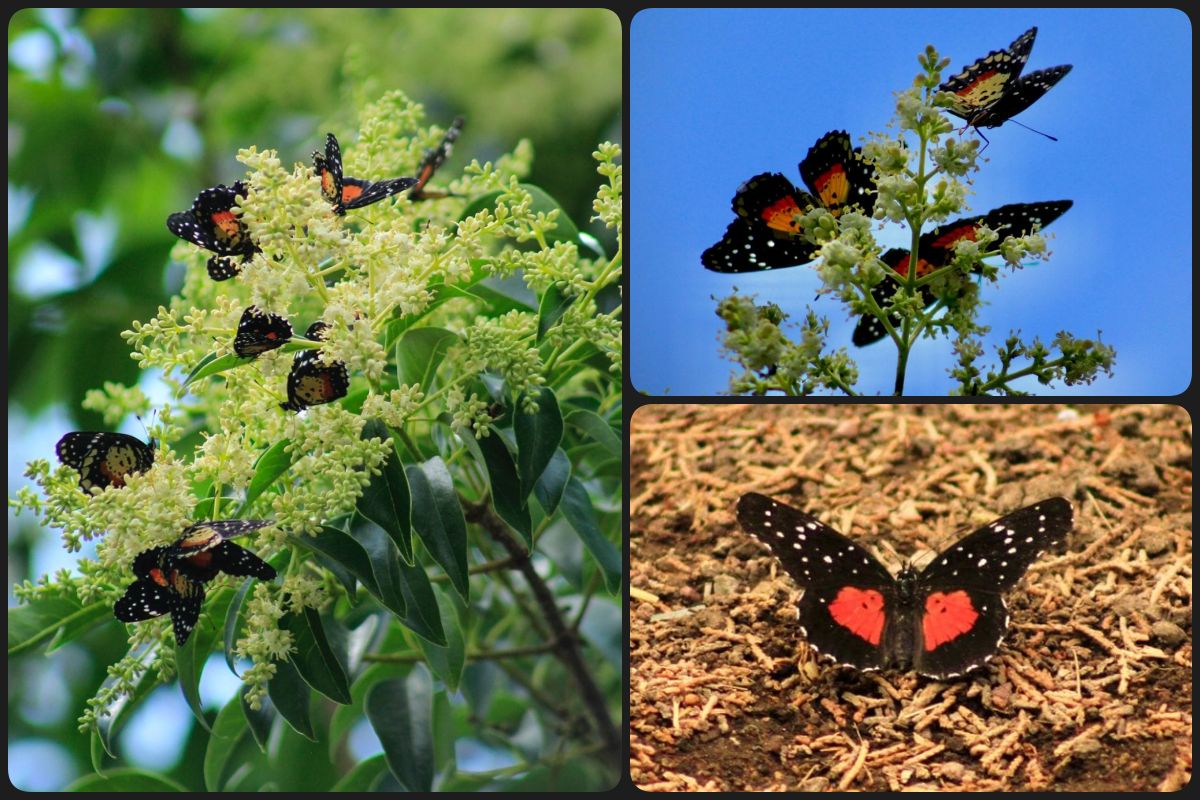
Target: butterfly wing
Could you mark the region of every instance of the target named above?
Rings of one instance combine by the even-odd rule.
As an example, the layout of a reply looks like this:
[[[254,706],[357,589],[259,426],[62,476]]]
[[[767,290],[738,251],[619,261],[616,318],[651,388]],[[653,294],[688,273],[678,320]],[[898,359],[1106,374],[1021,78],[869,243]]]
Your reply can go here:
[[[462,116],[455,118],[438,146],[427,151],[421,164],[418,168],[416,182],[409,194],[411,200],[431,199],[448,196],[448,192],[434,192],[425,190],[427,183],[444,163],[451,153],[453,144],[457,139],[466,120]]]
[[[750,493],[740,498],[737,513],[741,527],[758,541],[767,545],[791,577],[805,591],[799,605],[799,621],[804,636],[815,650],[845,664],[864,670],[879,669],[890,662],[890,642],[895,634],[896,591],[894,578],[867,550],[809,514],[757,493]]]
[[[121,622],[139,622],[171,612],[174,592],[169,588],[149,579],[139,579],[129,586],[124,594],[114,605],[114,616]]]
[[[804,239],[798,219],[816,200],[798,189],[780,173],[761,173],[742,183],[732,201],[733,210],[738,218],[730,224],[721,240],[701,254],[701,263],[709,270],[726,273],[752,272],[798,265],[812,261],[818,248]]]
[[[1016,39],[1007,49],[990,52],[944,82],[938,89],[954,96],[953,103],[947,110],[971,124],[976,124],[975,119],[982,112],[997,104],[1015,83],[1028,60],[1038,28],[1033,27]]]
[[[344,179],[342,204],[345,209],[356,209],[370,205],[410,188],[417,183],[417,178],[405,177],[383,180],[374,183],[348,177]]]
[[[994,655],[1006,631],[1009,618],[1002,594],[1020,581],[1032,563],[1049,548],[1063,542],[1074,524],[1071,504],[1063,498],[1050,498],[1006,515],[960,539],[931,562],[919,575],[913,664],[922,674],[942,678],[960,675],[985,663]]]
[[[856,206],[869,216],[873,211],[875,195],[871,192],[872,169],[862,160],[860,151],[853,148],[849,134],[844,131],[830,131],[812,146],[799,166],[800,176],[822,205],[838,217],[851,206]]]

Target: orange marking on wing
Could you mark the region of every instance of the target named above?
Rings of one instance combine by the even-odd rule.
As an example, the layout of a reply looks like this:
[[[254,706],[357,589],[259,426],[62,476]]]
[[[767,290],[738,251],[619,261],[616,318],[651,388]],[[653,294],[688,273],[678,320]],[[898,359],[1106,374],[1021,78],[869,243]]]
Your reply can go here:
[[[788,196],[782,198],[763,209],[760,215],[767,226],[773,229],[791,233],[800,233],[798,218],[800,211],[793,197]]]
[[[842,164],[835,164],[823,174],[816,178],[815,185],[824,206],[832,209],[845,203],[850,191],[849,179]]]
[[[934,592],[926,598],[922,629],[925,651],[930,651],[972,630],[979,616],[969,595],[963,589],[948,593]]]
[[[847,586],[841,589],[835,599],[828,604],[828,609],[835,622],[849,630],[856,635],[873,645],[879,645],[886,618],[883,597],[878,591]]]
[[[954,228],[940,236],[930,244],[934,247],[945,249],[951,249],[959,241],[964,239],[975,241],[977,237],[978,226],[974,225],[968,225]]]
[[[154,568],[149,571],[149,576],[152,581],[161,586],[166,587],[169,583],[167,578],[160,569]]]
[[[211,216],[213,222],[227,237],[232,238],[238,235],[240,231],[240,223],[234,213],[230,210],[213,213]]]
[[[363,188],[360,186],[349,184],[343,185],[342,198],[343,203],[353,200],[362,194]]]

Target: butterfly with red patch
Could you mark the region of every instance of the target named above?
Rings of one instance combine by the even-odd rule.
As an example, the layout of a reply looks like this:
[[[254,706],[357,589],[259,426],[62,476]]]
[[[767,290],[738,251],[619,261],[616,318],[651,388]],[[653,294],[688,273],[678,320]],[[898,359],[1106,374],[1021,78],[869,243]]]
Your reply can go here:
[[[310,406],[329,403],[346,396],[349,384],[348,372],[345,364],[339,360],[327,365],[321,362],[319,350],[307,349],[295,355],[287,383],[288,401],[279,405],[285,410],[299,412]],[[318,320],[307,328],[306,338],[316,341],[322,341],[329,325]]]
[[[1010,236],[1023,236],[1049,225],[1073,206],[1072,200],[1004,205],[983,215],[957,220],[938,227],[920,236],[916,272],[918,279],[948,264],[954,259],[956,243],[965,240],[974,241],[980,226],[984,225],[1000,234],[1001,239]],[[888,334],[883,324],[877,317],[866,315],[857,323],[852,340],[856,346],[865,346],[885,338]],[[879,259],[903,276],[908,276],[911,260],[909,250],[893,248],[884,253]],[[899,288],[897,282],[889,275],[872,288],[872,295],[879,306],[886,309]],[[924,285],[920,289],[926,308],[938,299],[929,285]],[[894,314],[891,318],[894,327],[902,323]]]
[[[977,129],[998,127],[1033,104],[1072,69],[1072,65],[1063,65],[1030,73],[1022,77],[1021,73],[1029,57],[1038,29],[1033,27],[1020,36],[1005,50],[993,51],[942,83],[938,90],[950,94],[947,109],[950,113],[965,120],[968,126]]]
[[[417,178],[403,177],[375,182],[344,176],[339,142],[333,133],[328,133],[324,155],[317,151],[313,151],[314,170],[321,180],[322,192],[326,200],[334,206],[335,214],[344,215],[348,209],[356,209],[375,203],[412,187],[418,183]]]
[[[109,432],[82,431],[65,434],[56,444],[56,454],[60,462],[77,470],[81,489],[86,493],[90,493],[92,488],[124,487],[128,474],[145,472],[153,466],[155,444],[153,440],[148,444],[126,434]]]
[[[442,198],[451,196],[449,192],[426,189],[428,182],[451,154],[454,143],[460,134],[466,119],[460,116],[454,119],[444,135],[438,146],[427,150],[422,161],[417,170],[416,181],[408,195],[410,200],[418,200]]]
[[[241,256],[243,263],[261,250],[253,242],[240,214],[232,210],[247,194],[247,186],[241,180],[230,187],[221,185],[201,191],[190,210],[171,214],[167,221],[167,227],[176,236],[217,254],[209,259],[207,267],[209,276],[215,281],[223,281],[232,278],[240,272],[240,267],[228,256]]]
[[[798,606],[801,631],[813,649],[843,665],[866,671],[898,666],[938,679],[955,677],[986,664],[996,653],[1010,619],[1002,593],[1014,587],[1042,552],[1063,542],[1073,523],[1071,503],[1062,498],[1051,498],[1010,513],[958,540],[919,572],[909,563],[894,577],[868,550],[806,513],[754,492],[741,497],[736,514],[742,529],[767,546],[804,593]]]
[[[274,579],[276,573],[273,567],[248,550],[234,543],[231,539],[272,524],[272,520],[217,520],[201,522],[189,527],[171,547],[171,555],[181,572],[191,579],[206,582],[215,577],[218,572],[236,576],[249,576],[264,580]]]
[[[282,346],[292,337],[293,333],[290,323],[282,316],[260,310],[255,306],[250,306],[243,311],[232,347],[237,355],[244,358],[251,358]]]
[[[837,217],[854,205],[869,217],[873,211],[875,198],[871,191],[872,169],[862,160],[860,149],[854,148],[846,131],[830,131],[816,142],[799,165],[801,177],[812,194],[799,189],[780,173],[764,173],[754,176],[739,187],[731,203],[737,219],[729,225],[722,239],[702,253],[701,262],[709,270],[726,273],[751,272],[798,265],[811,262],[820,248],[804,239],[798,218],[811,207],[824,207]]]
[[[203,584],[185,575],[174,562],[172,545],[145,550],[134,559],[133,569],[137,579],[114,604],[114,615],[121,622],[138,622],[170,613],[177,645],[182,646],[187,641],[198,620],[205,595]]]

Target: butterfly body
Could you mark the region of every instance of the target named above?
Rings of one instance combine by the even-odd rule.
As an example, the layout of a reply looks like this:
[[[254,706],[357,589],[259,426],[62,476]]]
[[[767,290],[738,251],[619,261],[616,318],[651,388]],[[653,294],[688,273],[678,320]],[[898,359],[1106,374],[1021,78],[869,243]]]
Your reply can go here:
[[[313,151],[314,170],[321,180],[322,195],[333,205],[336,214],[344,215],[348,209],[357,209],[377,202],[412,187],[419,182],[416,178],[406,177],[383,180],[376,182],[344,176],[339,142],[333,133],[328,133],[324,155],[318,151]]]
[[[874,209],[874,196],[870,193],[871,169],[861,158],[860,150],[853,147],[846,131],[830,131],[813,145],[799,166],[801,177],[811,193],[797,188],[781,173],[760,173],[739,186],[731,205],[736,216],[718,243],[704,251],[701,257],[702,266],[712,271],[728,273],[752,272],[798,265],[811,262],[820,248],[805,239],[798,219],[811,207],[823,207],[837,217],[856,205],[868,217]]]
[[[136,580],[114,604],[114,616],[121,622],[137,622],[170,613],[177,644],[181,646],[186,642],[198,621],[205,596],[204,585],[221,573],[270,580],[276,576],[275,569],[250,551],[235,544],[230,539],[271,524],[270,520],[219,520],[198,523],[186,529],[175,543],[146,550],[136,556],[133,565]]]
[[[771,549],[789,575],[805,590],[799,604],[800,630],[813,649],[843,665],[866,671],[890,668],[911,668],[924,675],[940,679],[956,677],[979,667],[995,656],[1010,618],[1003,593],[1016,585],[1033,562],[1046,548],[1063,541],[1072,524],[1072,506],[1063,498],[1052,498],[1008,514],[956,542],[920,570],[908,563],[895,577],[864,548],[806,513],[759,494],[747,494],[738,503],[738,518],[742,528]]]
[[[962,71],[943,82],[938,90],[949,93],[951,100],[946,110],[966,121],[968,127],[981,128],[995,128],[1025,110],[1070,72],[1072,65],[1062,65],[1021,75],[1030,55],[1038,29],[1034,26],[1016,39],[1007,49],[994,51],[974,62]]]
[[[941,225],[922,235],[919,241],[916,276],[920,278],[951,263],[955,254],[955,245],[963,240],[976,241],[980,226],[984,225],[1000,234],[1001,238],[1025,235],[1049,225],[1073,206],[1073,200],[1063,200],[1004,205],[983,215],[957,220]],[[883,323],[875,316],[864,316],[857,322],[852,341],[857,347],[871,344],[887,336]],[[903,276],[907,276],[911,265],[910,251],[893,247],[880,256],[880,260]],[[898,288],[897,282],[890,275],[872,288],[872,295],[881,308],[891,301]],[[926,307],[937,300],[931,287],[927,285],[920,289]],[[901,323],[899,317],[892,316],[893,325]]]
[[[73,467],[79,472],[81,489],[88,494],[92,488],[123,487],[129,474],[148,471],[154,463],[154,443],[147,444],[132,436],[110,432],[82,431],[65,434],[56,445],[56,454],[61,463]]]
[[[240,257],[244,263],[260,250],[252,240],[247,227],[233,207],[239,204],[239,198],[247,195],[247,186],[240,181],[231,186],[220,185],[200,191],[189,210],[172,214],[168,217],[167,227],[175,235],[214,253],[207,266],[209,276],[217,282],[229,279],[240,273],[240,268],[231,257]]]

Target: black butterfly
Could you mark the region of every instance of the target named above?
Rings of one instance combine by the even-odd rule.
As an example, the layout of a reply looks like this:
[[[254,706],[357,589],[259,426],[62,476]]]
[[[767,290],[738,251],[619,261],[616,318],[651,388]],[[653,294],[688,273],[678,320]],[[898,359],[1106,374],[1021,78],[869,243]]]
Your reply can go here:
[[[425,188],[428,182],[451,154],[453,144],[457,139],[465,122],[464,118],[460,116],[455,118],[438,146],[427,150],[423,160],[417,171],[416,182],[407,196],[412,200],[417,200],[439,198],[450,196],[449,192],[441,191],[427,191]]]
[[[280,404],[282,409],[298,412],[310,406],[328,403],[346,396],[349,384],[348,370],[343,362],[335,361],[328,365],[321,363],[319,350],[307,349],[295,355],[287,383],[288,401]],[[306,332],[306,338],[321,342],[328,327],[323,321],[315,321]]]
[[[209,276],[216,281],[228,280],[238,274],[241,268],[228,256],[240,256],[243,263],[259,252],[239,214],[232,210],[247,193],[246,185],[240,181],[229,187],[221,185],[201,191],[190,210],[172,214],[168,217],[167,226],[174,235],[217,254],[209,259],[207,267]]]
[[[132,436],[120,433],[84,431],[67,433],[56,444],[56,454],[61,463],[74,468],[79,472],[79,483],[84,492],[89,493],[92,488],[123,487],[127,476],[132,473],[141,473],[151,468],[154,458],[154,442],[147,444]]]
[[[184,645],[196,625],[205,596],[204,585],[220,572],[238,576],[249,576],[264,580],[272,580],[277,575],[273,567],[249,551],[228,540],[272,523],[268,520],[222,520],[198,523],[186,529],[174,544],[152,548],[138,554],[133,563],[133,570],[137,579],[114,605],[114,615],[121,622],[137,622],[170,613],[177,645]]]
[[[289,323],[284,317],[271,313],[262,311],[254,306],[244,309],[233,344],[234,351],[240,357],[249,358],[282,346],[292,337],[293,332]]]
[[[1033,72],[1021,77],[1021,73],[1029,57],[1038,28],[1033,27],[1016,39],[1007,49],[994,51],[970,65],[962,72],[946,80],[938,89],[953,96],[948,111],[966,121],[967,125],[977,129],[998,127],[1027,108],[1072,70],[1072,65],[1063,65]]]
[[[347,210],[367,206],[412,187],[418,183],[418,178],[406,177],[396,178],[375,182],[344,176],[340,148],[337,138],[333,133],[328,133],[324,156],[318,150],[312,153],[315,173],[320,176],[323,196],[333,205],[337,214],[344,215]]]

